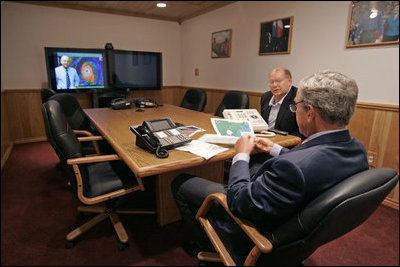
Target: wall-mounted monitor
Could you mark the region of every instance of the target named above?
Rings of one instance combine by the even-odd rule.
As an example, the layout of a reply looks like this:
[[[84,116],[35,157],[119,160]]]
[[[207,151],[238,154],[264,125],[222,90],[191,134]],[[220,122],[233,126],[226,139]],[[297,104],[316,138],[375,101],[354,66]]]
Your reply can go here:
[[[112,87],[116,89],[143,90],[162,90],[162,53],[158,52],[129,51],[125,50],[108,50],[109,69],[111,78]]]
[[[86,91],[90,89],[106,88],[108,86],[107,75],[107,64],[105,54],[105,50],[101,49],[68,48],[45,47],[45,55],[49,86],[50,88],[59,92],[74,91]]]

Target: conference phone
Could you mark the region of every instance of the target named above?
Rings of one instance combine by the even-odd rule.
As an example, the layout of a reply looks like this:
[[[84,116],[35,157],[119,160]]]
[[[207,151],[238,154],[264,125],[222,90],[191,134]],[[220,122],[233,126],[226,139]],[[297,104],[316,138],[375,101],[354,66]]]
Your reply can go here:
[[[268,125],[263,118],[256,109],[225,109],[223,112],[223,116],[225,119],[236,120],[241,120],[248,121],[252,126],[253,130],[257,132],[269,130],[269,126]]]
[[[170,149],[187,144],[191,141],[191,138],[186,134],[180,130],[169,117],[164,118],[149,120],[144,121],[142,125],[134,125],[130,126],[130,130],[136,135],[136,145],[152,153],[156,154],[157,157],[161,158],[165,158],[169,156],[167,149]]]
[[[130,103],[132,102],[125,98],[117,98],[115,99],[114,99],[110,102],[111,108],[116,110],[123,109],[130,109],[132,104]]]

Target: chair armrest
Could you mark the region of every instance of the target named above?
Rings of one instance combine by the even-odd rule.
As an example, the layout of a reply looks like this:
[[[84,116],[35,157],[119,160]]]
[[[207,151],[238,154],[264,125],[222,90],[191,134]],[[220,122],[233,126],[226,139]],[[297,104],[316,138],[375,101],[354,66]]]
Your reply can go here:
[[[101,155],[100,150],[98,143],[95,141],[99,140],[103,140],[104,138],[101,136],[94,136],[91,132],[84,130],[74,130],[72,131],[76,134],[86,135],[86,137],[77,137],[77,138],[79,142],[88,141],[92,141],[93,146],[95,149],[97,155]]]
[[[72,131],[76,134],[79,134],[89,136],[94,136],[91,132],[84,130],[74,130]]]
[[[85,164],[89,163],[102,162],[116,160],[120,160],[120,157],[116,154],[112,154],[110,155],[92,156],[88,157],[84,157],[68,159],[67,162],[67,164],[71,165],[78,164]]]
[[[214,200],[221,204],[221,205],[227,212],[243,230],[260,250],[264,253],[270,253],[273,247],[272,243],[262,234],[260,233],[252,223],[247,220],[239,218],[232,214],[228,206],[227,201],[226,194],[220,193],[215,193],[207,196],[195,217],[198,221],[201,216],[203,218],[211,208]]]
[[[72,165],[75,175],[76,179],[77,195],[81,202],[87,205],[92,205],[114,198],[129,194],[135,191],[144,191],[144,187],[141,178],[134,176],[139,184],[134,185],[114,191],[97,196],[93,197],[88,197],[83,194],[83,187],[82,176],[78,164],[82,164],[100,162],[106,162],[116,160],[121,160],[117,154],[111,154],[109,155],[91,156],[76,158],[68,159],[66,164]]]
[[[105,139],[101,136],[88,136],[86,137],[77,137],[78,141],[82,142],[83,141],[96,141]]]

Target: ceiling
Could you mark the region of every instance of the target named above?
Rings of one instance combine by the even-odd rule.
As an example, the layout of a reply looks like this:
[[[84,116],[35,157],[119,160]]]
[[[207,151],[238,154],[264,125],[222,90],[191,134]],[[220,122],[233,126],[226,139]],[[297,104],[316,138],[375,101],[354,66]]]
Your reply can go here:
[[[162,20],[173,21],[180,23],[191,18],[201,15],[235,2],[237,1],[11,1],[14,2],[48,6],[74,9],[112,14],[140,17]],[[163,8],[159,8],[155,5],[159,2],[167,3],[167,7]]]

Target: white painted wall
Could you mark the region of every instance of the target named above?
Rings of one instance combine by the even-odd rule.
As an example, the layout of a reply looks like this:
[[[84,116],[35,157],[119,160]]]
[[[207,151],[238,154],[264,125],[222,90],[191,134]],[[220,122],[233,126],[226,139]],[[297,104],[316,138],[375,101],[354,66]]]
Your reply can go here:
[[[381,46],[346,49],[345,44],[349,11],[351,1],[241,1],[189,20],[180,25],[174,22],[161,21],[148,19],[23,4],[1,1],[1,89],[25,89],[47,87],[47,79],[44,54],[44,46],[65,47],[102,48],[110,41],[116,49],[157,51],[163,52],[163,85],[182,85],[250,91],[267,91],[267,74],[273,67],[283,66],[292,70],[294,86],[305,76],[322,69],[331,69],[339,71],[355,79],[360,87],[359,101],[366,102],[399,105],[399,46]],[[294,16],[294,21],[291,54],[258,56],[260,23],[288,16]],[[232,50],[230,58],[211,59],[211,33],[232,28]],[[199,68],[201,76],[194,76],[194,68]]]
[[[182,85],[186,85],[213,88],[234,89],[248,91],[267,91],[268,74],[271,69],[277,66],[284,66],[291,70],[293,77],[293,84],[297,85],[302,78],[319,70],[328,69],[339,71],[356,80],[359,87],[359,101],[372,103],[399,104],[399,45],[356,48],[345,48],[347,26],[351,1],[240,1],[225,7],[184,22],[181,26],[181,53]],[[258,56],[259,45],[260,23],[290,16],[294,16],[291,50],[291,54],[271,55]],[[211,33],[232,28],[232,49],[230,58],[211,59]],[[199,68],[200,76],[194,76],[194,68]]]
[[[44,50],[44,46],[53,47],[104,48],[106,43],[111,42],[116,50],[117,49],[163,52],[163,85],[180,85],[180,24],[172,22],[125,16],[58,8],[8,2],[1,1],[1,89],[27,89],[47,87],[47,76]]]

